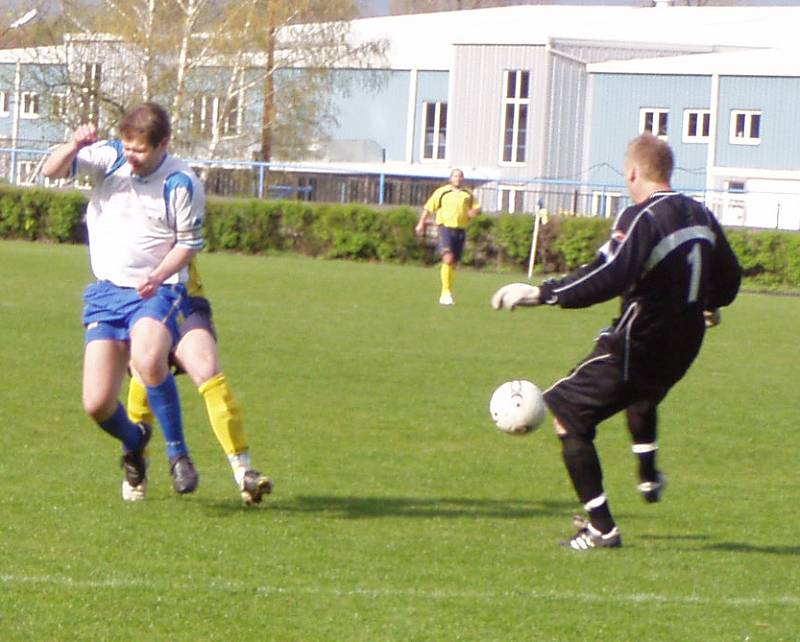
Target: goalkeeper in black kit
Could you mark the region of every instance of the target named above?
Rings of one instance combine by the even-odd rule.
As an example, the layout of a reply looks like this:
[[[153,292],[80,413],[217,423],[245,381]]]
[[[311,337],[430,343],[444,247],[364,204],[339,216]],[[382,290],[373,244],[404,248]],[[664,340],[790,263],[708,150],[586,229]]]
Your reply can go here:
[[[624,409],[639,465],[639,490],[647,502],[659,501],[666,479],[656,466],[657,407],[671,388],[682,378],[698,354],[707,326],[719,322],[718,308],[732,303],[739,289],[742,271],[719,223],[704,205],[671,189],[670,182],[674,161],[670,146],[653,135],[643,134],[631,141],[626,151],[624,174],[633,205],[624,210],[615,221],[608,241],[600,248],[594,260],[560,279],[546,281],[538,287],[516,282],[500,288],[491,299],[495,310],[546,304],[579,309],[621,296],[620,317],[598,336],[594,350],[566,376],[544,391],[544,398],[554,417],[555,429],[561,441],[563,459],[579,499],[588,515],[573,518],[577,533],[562,544],[576,550],[621,546],[621,537],[604,491],[602,470],[594,442],[597,424]]]

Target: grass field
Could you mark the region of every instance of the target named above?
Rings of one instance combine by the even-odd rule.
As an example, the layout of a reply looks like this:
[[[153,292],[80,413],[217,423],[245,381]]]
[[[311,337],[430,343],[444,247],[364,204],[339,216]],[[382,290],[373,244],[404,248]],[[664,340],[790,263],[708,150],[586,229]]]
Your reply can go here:
[[[260,508],[242,507],[226,462],[210,430],[200,398],[184,376],[179,379],[189,442],[202,479],[197,494],[183,498],[173,494],[159,438],[155,438],[148,501],[136,505],[121,502],[117,444],[87,420],[80,406],[81,291],[88,278],[86,248],[0,242],[0,641],[14,641],[453,641],[800,641],[800,539],[793,512],[800,502],[797,394],[800,298],[742,294],[708,338],[697,363],[662,406],[661,463],[671,482],[661,503],[648,506],[636,493],[635,465],[623,424],[616,418],[601,426],[598,444],[606,473],[606,488],[625,540],[623,549],[582,554],[559,548],[556,542],[572,533],[571,516],[578,508],[550,425],[523,439],[502,435],[491,425],[486,404],[496,384],[520,376],[548,386],[589,350],[593,336],[615,314],[613,303],[582,311],[544,309],[497,314],[487,304],[493,289],[522,275],[458,272],[455,308],[438,307],[438,270],[427,268],[329,262],[286,256],[204,255],[200,264],[215,310],[224,368],[245,408],[254,463],[275,478],[276,493]]]

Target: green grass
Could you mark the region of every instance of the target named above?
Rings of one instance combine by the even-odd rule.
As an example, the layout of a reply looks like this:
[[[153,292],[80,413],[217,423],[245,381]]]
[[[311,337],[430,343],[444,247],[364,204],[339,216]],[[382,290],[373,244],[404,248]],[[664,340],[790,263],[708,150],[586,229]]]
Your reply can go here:
[[[162,452],[154,446],[149,498],[139,505],[120,501],[117,445],[84,416],[79,402],[82,341],[80,292],[89,277],[85,248],[2,242],[0,248],[0,635],[2,641],[186,640],[343,641],[768,641],[800,639],[800,544],[793,516],[799,503],[796,396],[800,299],[743,294],[708,338],[697,364],[667,399],[661,411],[660,460],[671,482],[662,503],[647,506],[635,491],[635,466],[623,424],[617,417],[601,426],[598,443],[606,474],[606,488],[623,534],[623,549],[582,554],[560,549],[556,542],[571,533],[570,517],[578,508],[549,423],[538,433],[518,439],[495,431],[486,410],[492,389],[506,379],[524,377],[546,386],[573,367],[616,311],[613,303],[582,311],[545,309],[496,314],[487,305],[492,290],[519,275],[458,271],[455,308],[438,307],[438,271],[426,268],[318,261],[289,256],[204,255],[200,264],[216,313],[223,365],[245,409],[254,463],[274,476],[277,491],[266,504],[251,510],[241,506],[226,461],[208,426],[201,400],[184,376],[179,379],[189,442],[201,476],[200,490],[187,498],[173,494]]]

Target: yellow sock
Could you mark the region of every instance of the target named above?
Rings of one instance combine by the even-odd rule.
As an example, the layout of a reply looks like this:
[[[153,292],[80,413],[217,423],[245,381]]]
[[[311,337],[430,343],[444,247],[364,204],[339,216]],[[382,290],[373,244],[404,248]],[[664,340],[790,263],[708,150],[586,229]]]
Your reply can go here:
[[[246,452],[248,448],[244,427],[243,414],[241,407],[232,392],[222,372],[207,381],[198,388],[205,401],[210,422],[215,435],[229,459],[233,456]]]
[[[130,420],[135,423],[146,422],[152,425],[156,422],[148,403],[146,387],[139,381],[131,376],[129,384],[127,404],[127,413]]]
[[[441,281],[442,293],[451,293],[454,279],[454,268],[450,265],[446,263],[442,263],[440,269],[440,279]]]

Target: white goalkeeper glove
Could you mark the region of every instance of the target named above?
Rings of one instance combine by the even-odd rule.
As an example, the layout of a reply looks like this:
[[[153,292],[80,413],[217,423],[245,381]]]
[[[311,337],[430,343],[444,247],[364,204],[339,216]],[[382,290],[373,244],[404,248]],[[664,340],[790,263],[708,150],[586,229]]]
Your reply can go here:
[[[497,310],[504,309],[514,310],[518,306],[535,306],[540,304],[540,290],[537,286],[532,286],[526,283],[512,283],[504,286],[497,290],[492,297],[491,302],[492,307]]]

